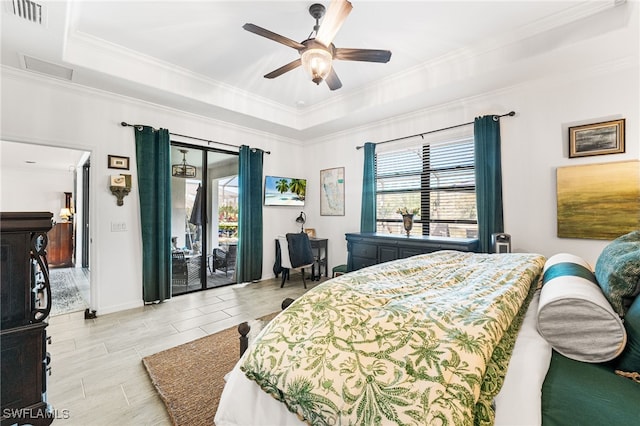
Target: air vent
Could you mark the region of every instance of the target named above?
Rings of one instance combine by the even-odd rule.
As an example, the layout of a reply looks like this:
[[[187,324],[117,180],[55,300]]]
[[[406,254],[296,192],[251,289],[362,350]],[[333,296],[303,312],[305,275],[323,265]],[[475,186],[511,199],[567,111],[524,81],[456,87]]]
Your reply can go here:
[[[13,0],[6,2],[6,6],[9,12],[20,18],[21,18],[40,25],[45,25],[45,9],[43,5],[30,0]]]
[[[25,69],[35,72],[51,76],[62,79],[71,81],[73,74],[73,70],[62,66],[31,57],[23,55],[24,65]]]

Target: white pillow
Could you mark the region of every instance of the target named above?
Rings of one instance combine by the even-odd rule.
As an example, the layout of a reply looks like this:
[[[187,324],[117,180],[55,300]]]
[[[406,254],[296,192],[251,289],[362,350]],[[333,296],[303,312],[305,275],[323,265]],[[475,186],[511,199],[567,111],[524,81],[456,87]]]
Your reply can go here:
[[[571,254],[567,253],[558,253],[547,259],[543,269],[543,273],[547,271],[548,268],[556,264],[561,263],[573,263],[584,266],[586,268],[591,271],[594,269],[582,258],[576,255]]]
[[[557,352],[569,358],[584,362],[604,362],[617,357],[622,351],[626,343],[626,332],[622,322],[603,294],[588,263],[581,258],[572,254],[560,253],[548,259],[544,267],[543,283],[537,315],[537,327],[539,332]]]

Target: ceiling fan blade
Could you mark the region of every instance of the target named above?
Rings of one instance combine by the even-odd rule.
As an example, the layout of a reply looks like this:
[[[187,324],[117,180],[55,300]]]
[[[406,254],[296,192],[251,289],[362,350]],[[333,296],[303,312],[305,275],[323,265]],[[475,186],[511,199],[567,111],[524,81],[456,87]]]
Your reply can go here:
[[[288,38],[265,29],[256,25],[250,23],[246,23],[242,28],[253,33],[264,37],[298,50],[304,49],[306,47],[298,42]]]
[[[326,77],[325,80],[331,91],[336,90],[342,87],[342,84],[335,71],[332,67],[329,73]]]
[[[299,58],[295,60],[269,73],[263,76],[266,78],[271,79],[272,79],[277,77],[283,74],[300,66],[301,64],[301,59]]]
[[[317,34],[315,40],[327,47],[332,43],[335,36],[349,14],[352,10],[352,6],[350,2],[346,0],[332,0],[324,17]]]
[[[334,53],[334,59],[352,61],[378,62],[385,63],[389,61],[391,56],[391,52],[387,50],[365,49],[341,48],[335,48]]]

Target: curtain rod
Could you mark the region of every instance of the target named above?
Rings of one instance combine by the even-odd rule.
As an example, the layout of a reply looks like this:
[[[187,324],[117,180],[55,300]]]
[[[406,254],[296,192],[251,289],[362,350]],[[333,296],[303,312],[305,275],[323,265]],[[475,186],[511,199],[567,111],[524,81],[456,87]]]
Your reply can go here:
[[[374,143],[374,145],[383,144],[397,141],[411,138],[419,136],[422,137],[425,135],[438,132],[452,129],[465,126],[474,124],[474,121],[460,124],[438,129],[407,136],[397,138]],[[502,117],[508,116],[513,117],[516,113],[513,111],[509,111],[511,112],[500,115],[493,115],[494,121],[497,121]],[[365,146],[356,146],[356,149],[361,149]]]
[[[231,144],[201,138],[170,132],[169,135],[175,136],[182,137],[205,142],[209,145],[212,143],[236,148],[240,148],[239,146]],[[141,128],[145,125],[135,124],[129,124],[123,121],[119,124],[124,127],[134,127]],[[271,151],[263,151],[267,154],[271,154]],[[157,129],[152,127],[155,131]]]

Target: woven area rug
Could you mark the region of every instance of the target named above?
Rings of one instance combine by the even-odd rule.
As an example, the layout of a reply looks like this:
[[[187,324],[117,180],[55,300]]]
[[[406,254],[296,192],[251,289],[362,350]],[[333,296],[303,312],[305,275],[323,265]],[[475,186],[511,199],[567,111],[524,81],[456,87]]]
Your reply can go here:
[[[50,313],[51,316],[59,315],[73,312],[84,311],[88,306],[76,284],[76,274],[83,273],[73,268],[62,268],[58,269],[50,269],[49,273],[49,277],[52,296],[52,305]]]
[[[146,357],[142,360],[152,382],[166,406],[173,423],[178,426],[212,425],[224,384],[224,377],[233,367],[239,359],[239,334],[235,326],[219,332]],[[276,312],[257,319],[261,321],[269,321],[278,314]],[[256,332],[258,321],[249,321],[253,328],[250,337]]]

